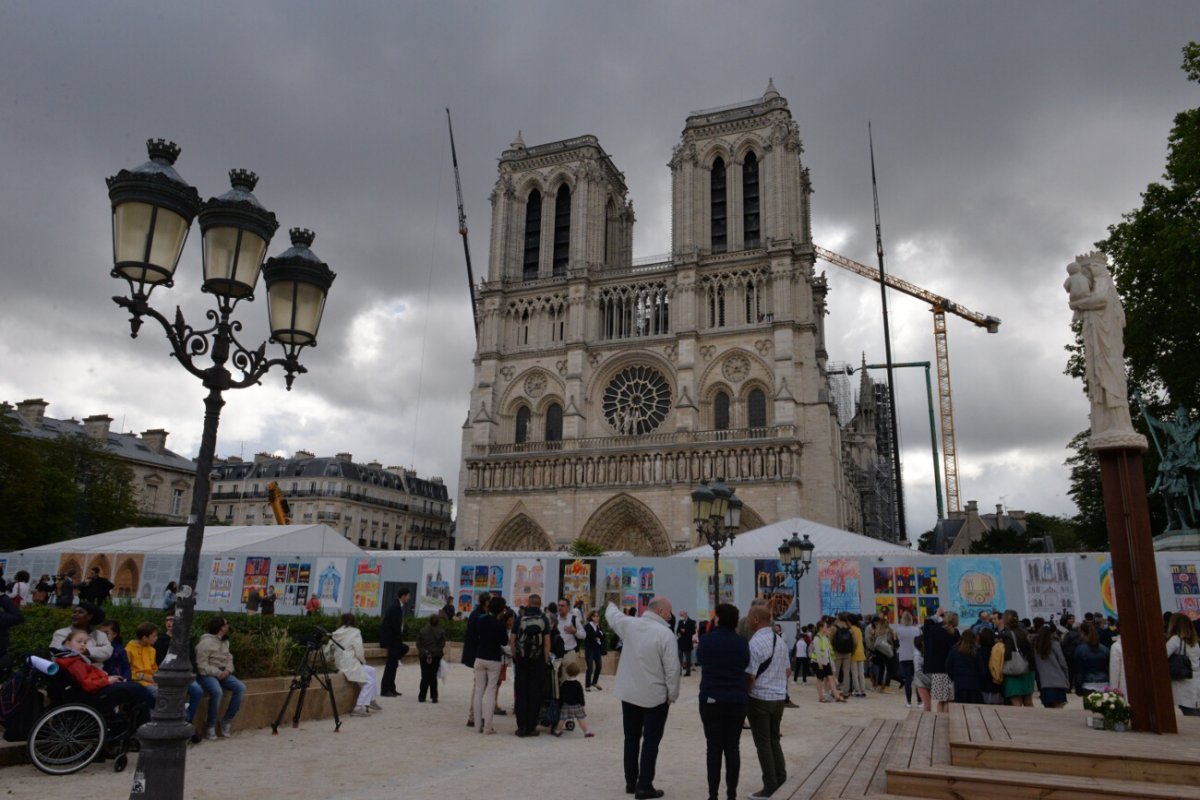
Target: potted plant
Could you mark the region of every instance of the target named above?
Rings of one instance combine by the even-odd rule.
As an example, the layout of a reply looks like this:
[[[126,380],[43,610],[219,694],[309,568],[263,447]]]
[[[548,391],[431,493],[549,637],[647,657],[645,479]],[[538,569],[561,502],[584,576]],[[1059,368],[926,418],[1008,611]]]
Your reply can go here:
[[[1123,694],[1118,690],[1107,686],[1104,691],[1093,692],[1085,696],[1083,702],[1085,709],[1098,716],[1101,721],[1098,726],[1095,721],[1096,717],[1089,718],[1088,727],[1100,727],[1106,730],[1125,731],[1131,718],[1130,708]]]

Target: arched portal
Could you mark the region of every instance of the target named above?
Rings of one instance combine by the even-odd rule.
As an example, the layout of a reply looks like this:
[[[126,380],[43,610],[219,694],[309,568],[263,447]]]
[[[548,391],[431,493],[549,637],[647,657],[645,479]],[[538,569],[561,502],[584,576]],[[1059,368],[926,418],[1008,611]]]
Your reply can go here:
[[[624,550],[643,556],[666,556],[672,553],[671,540],[657,516],[643,503],[626,494],[619,494],[606,502],[593,513],[580,534],[580,538],[600,544],[608,551]]]
[[[132,598],[137,595],[141,572],[138,562],[131,555],[120,560],[113,579],[114,586],[113,595],[118,598]]]
[[[496,531],[486,544],[483,549],[488,550],[515,551],[553,551],[552,543],[542,527],[526,514],[521,511],[510,516]]]

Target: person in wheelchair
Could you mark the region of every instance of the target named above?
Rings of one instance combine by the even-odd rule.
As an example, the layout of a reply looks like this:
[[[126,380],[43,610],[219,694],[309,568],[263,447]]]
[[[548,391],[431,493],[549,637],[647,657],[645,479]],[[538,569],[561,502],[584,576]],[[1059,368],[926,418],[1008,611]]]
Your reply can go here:
[[[105,613],[100,607],[90,602],[82,602],[72,609],[71,626],[54,631],[50,644],[51,650],[64,648],[67,638],[76,631],[83,631],[87,637],[87,642],[82,652],[92,664],[101,665],[113,655],[113,648],[106,634],[97,627],[104,621]]]
[[[82,692],[123,708],[136,725],[147,719],[155,697],[147,688],[135,682],[128,682],[120,676],[110,676],[100,668],[90,663],[86,654],[90,640],[87,630],[75,629],[67,636],[61,649],[55,651],[55,663],[66,672]]]

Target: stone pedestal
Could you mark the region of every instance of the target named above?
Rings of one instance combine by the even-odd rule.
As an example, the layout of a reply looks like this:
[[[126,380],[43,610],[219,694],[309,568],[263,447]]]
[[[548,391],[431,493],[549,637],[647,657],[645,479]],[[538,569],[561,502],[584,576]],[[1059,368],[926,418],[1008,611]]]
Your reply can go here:
[[[1160,733],[1177,733],[1177,723],[1162,631],[1162,616],[1141,454],[1143,447],[1107,447],[1094,450],[1100,463],[1103,494],[1112,561],[1129,702],[1131,707],[1133,730]]]
[[[1153,546],[1155,551],[1193,551],[1200,550],[1200,530],[1193,529],[1171,530],[1153,538]]]

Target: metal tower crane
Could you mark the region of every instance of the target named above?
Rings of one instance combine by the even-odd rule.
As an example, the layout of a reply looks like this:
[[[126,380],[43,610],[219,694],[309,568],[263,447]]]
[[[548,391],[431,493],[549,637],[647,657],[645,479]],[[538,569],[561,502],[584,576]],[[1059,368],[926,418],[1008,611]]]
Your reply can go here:
[[[955,440],[946,319],[947,312],[956,315],[991,333],[996,333],[1001,321],[997,318],[972,311],[950,300],[888,273],[882,280],[885,285],[929,304],[933,313],[935,350],[937,370],[941,437],[947,506],[950,511],[961,511],[958,478],[958,464]],[[825,261],[877,282],[882,279],[879,270],[813,244],[815,255]]]
[[[469,245],[468,230],[465,213],[451,119],[450,110],[446,108],[447,118],[456,188],[459,225],[459,230],[463,243],[468,279],[468,286],[471,298],[472,316],[476,336],[478,340],[479,332],[479,318],[475,293],[475,287]]]

